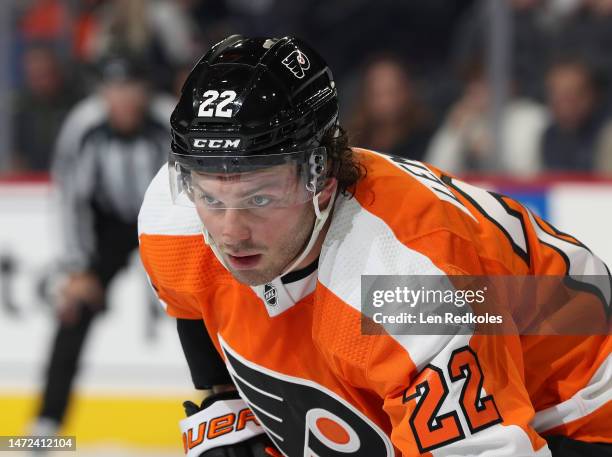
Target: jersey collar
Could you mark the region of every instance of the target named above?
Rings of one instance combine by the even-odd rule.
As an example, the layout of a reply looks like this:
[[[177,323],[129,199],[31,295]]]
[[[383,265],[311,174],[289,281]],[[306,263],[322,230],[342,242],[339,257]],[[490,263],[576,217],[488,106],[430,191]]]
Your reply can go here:
[[[276,278],[267,284],[250,287],[263,302],[270,317],[277,316],[293,306],[299,301],[314,291],[316,286],[318,269],[318,258],[309,265],[299,270],[296,270]]]

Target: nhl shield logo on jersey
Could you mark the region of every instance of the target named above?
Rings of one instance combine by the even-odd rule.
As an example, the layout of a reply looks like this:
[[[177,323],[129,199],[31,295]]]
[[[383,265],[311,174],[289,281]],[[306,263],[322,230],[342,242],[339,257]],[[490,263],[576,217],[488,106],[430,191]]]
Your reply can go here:
[[[297,49],[292,51],[289,55],[282,60],[282,64],[288,68],[292,72],[296,78],[301,79],[305,76],[305,71],[310,68],[310,62],[306,55],[302,52]]]
[[[379,427],[355,407],[331,390],[310,380],[284,375],[253,363],[235,352],[219,334],[219,341],[225,355],[228,370],[242,398],[246,401],[274,444],[287,456],[348,457],[394,457],[395,453],[390,440]]]
[[[275,287],[274,286],[270,284],[266,284],[264,290],[264,297],[267,305],[272,306],[276,306],[277,302],[277,291]]]

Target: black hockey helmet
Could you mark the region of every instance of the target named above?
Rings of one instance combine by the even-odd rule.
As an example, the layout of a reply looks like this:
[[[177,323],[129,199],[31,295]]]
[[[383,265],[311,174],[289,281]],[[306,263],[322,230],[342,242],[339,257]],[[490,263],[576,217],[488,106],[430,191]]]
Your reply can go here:
[[[298,198],[308,200],[321,187],[326,171],[326,150],[320,145],[324,135],[337,124],[338,114],[337,93],[331,72],[324,60],[304,42],[294,37],[274,38],[249,38],[233,35],[220,42],[204,55],[192,70],[183,87],[180,99],[171,117],[172,141],[169,165],[171,174],[170,178],[175,202],[187,201],[181,195],[193,200],[190,177],[192,172],[239,174],[290,162],[299,164],[308,194]]]

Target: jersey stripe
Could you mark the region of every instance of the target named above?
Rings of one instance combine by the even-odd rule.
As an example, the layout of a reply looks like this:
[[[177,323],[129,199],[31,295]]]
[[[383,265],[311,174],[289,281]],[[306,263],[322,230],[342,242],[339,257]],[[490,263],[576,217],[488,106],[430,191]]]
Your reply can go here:
[[[532,423],[535,429],[541,432],[545,432],[555,427],[575,421],[592,413],[603,406],[612,402],[612,355],[608,355],[606,359],[599,367],[586,386],[580,390],[569,399],[556,405],[541,411],[537,412],[535,417]]]
[[[361,313],[361,275],[400,275],[413,276],[417,282],[416,275],[445,275],[443,271],[436,267],[428,257],[409,248],[398,240],[385,222],[378,217],[363,209],[355,199],[343,200],[341,207],[335,209],[334,216],[320,258],[319,281],[337,297]],[[436,353],[446,345],[451,336],[447,335],[431,337],[426,345],[422,343],[423,336],[409,335],[392,335],[406,350],[419,371],[431,360],[431,355]],[[326,262],[327,257],[333,258],[335,262]],[[419,284],[415,284],[415,289],[419,289]],[[346,226],[350,220],[350,229]]]

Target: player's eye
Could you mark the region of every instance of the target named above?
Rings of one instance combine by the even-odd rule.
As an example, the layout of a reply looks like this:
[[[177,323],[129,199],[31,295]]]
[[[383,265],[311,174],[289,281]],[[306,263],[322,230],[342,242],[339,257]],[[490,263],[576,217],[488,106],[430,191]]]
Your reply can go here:
[[[255,207],[263,207],[267,206],[272,202],[272,198],[271,198],[267,196],[260,195],[256,195],[250,198],[250,203]]]
[[[210,207],[216,208],[221,206],[222,202],[219,200],[213,197],[212,196],[202,192],[201,191],[198,195],[198,200],[207,206]]]

